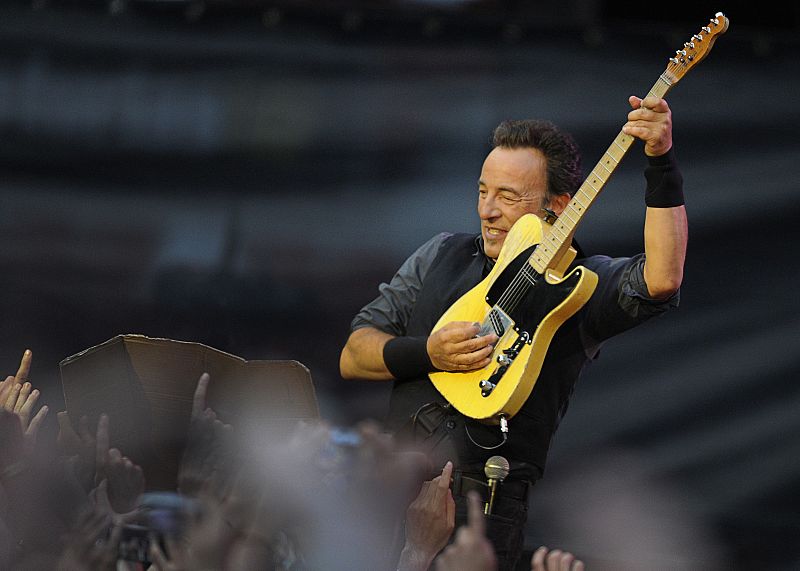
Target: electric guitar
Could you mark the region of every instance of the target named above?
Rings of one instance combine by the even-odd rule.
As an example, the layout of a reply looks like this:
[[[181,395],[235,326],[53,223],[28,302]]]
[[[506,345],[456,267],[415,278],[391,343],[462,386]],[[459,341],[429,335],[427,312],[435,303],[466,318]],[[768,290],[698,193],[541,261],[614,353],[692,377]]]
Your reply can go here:
[[[439,319],[432,332],[453,321],[473,321],[481,324],[480,335],[495,333],[499,338],[492,354],[492,363],[481,369],[464,372],[433,372],[429,376],[436,389],[462,414],[489,424],[502,424],[516,414],[528,398],[537,380],[550,343],[558,328],[587,302],[596,288],[599,277],[593,272],[579,265],[564,275],[577,254],[571,245],[576,228],[636,139],[620,131],[558,218],[543,220],[533,214],[526,214],[515,223],[507,235],[495,265],[486,278],[456,301]],[[716,38],[727,30],[729,21],[722,13],[717,13],[714,18],[678,50],[647,95],[661,98],[694,66],[707,56]]]

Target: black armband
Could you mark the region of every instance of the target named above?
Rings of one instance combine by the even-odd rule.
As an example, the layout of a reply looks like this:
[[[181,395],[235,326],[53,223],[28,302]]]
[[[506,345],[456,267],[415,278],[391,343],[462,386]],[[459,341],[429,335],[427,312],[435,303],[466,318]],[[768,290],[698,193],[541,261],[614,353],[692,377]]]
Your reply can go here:
[[[422,376],[436,369],[433,366],[427,351],[427,336],[420,337],[396,337],[391,339],[384,345],[383,354],[383,360],[388,370],[395,378],[400,380]]]
[[[648,166],[645,170],[645,176],[647,183],[645,202],[648,207],[663,208],[676,207],[684,204],[683,185],[683,179],[677,165],[674,151],[672,147],[666,154],[656,157],[648,157]]]

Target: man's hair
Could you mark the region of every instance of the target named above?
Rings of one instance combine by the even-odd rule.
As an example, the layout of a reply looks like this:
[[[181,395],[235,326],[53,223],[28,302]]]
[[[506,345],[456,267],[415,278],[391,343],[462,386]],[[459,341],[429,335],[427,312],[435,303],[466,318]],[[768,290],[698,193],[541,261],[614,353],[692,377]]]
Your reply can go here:
[[[508,120],[502,122],[494,129],[491,139],[492,148],[500,147],[509,149],[534,148],[542,152],[546,160],[547,182],[547,195],[544,200],[548,201],[555,196],[566,194],[572,196],[580,185],[583,179],[581,171],[581,156],[576,143],[569,134],[560,130],[551,122],[539,120]]]

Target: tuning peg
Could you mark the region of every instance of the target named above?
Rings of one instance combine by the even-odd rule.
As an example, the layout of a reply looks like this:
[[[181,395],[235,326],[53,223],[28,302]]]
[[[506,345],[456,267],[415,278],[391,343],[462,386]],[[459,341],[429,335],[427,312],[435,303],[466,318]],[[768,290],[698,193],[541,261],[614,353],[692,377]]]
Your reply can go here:
[[[699,34],[696,34],[691,37],[699,42],[700,42],[703,40],[703,36]]]

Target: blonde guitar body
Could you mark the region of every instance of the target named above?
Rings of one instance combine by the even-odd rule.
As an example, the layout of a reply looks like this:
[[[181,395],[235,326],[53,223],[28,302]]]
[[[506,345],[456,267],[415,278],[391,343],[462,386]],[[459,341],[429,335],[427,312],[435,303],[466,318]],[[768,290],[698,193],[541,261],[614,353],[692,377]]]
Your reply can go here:
[[[498,423],[502,415],[508,419],[516,414],[530,395],[540,372],[549,345],[558,328],[587,302],[597,286],[597,275],[579,265],[565,276],[561,274],[575,257],[575,251],[569,248],[545,275],[538,274],[528,263],[529,257],[549,227],[538,217],[528,214],[518,220],[507,235],[495,266],[482,281],[453,304],[442,316],[432,330],[437,330],[451,321],[474,321],[482,324],[481,334],[497,333],[500,338],[494,348],[491,364],[483,369],[465,372],[436,372],[428,375],[436,388],[461,414],[493,424]],[[495,384],[488,393],[482,381]],[[503,369],[504,359],[512,355],[510,363]]]

